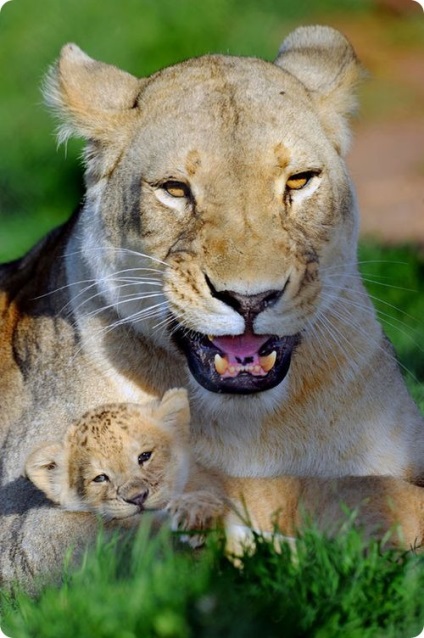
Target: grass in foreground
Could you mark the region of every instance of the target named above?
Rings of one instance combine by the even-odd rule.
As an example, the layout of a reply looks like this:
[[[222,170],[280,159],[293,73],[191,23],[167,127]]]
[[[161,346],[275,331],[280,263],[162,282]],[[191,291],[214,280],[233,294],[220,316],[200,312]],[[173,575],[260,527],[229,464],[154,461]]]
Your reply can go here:
[[[382,551],[377,541],[369,543],[366,549],[359,533],[351,527],[332,541],[309,529],[298,543],[296,555],[285,544],[277,554],[270,543],[258,536],[256,555],[244,557],[240,570],[225,558],[221,541],[211,538],[207,548],[198,554],[174,549],[170,533],[165,530],[152,540],[147,526],[142,526],[134,542],[105,541],[100,538],[96,550],[88,554],[82,567],[73,572],[67,571],[61,587],[48,586],[35,600],[19,592],[14,600],[2,598],[2,629],[13,638],[133,638],[137,637],[208,638],[222,636],[229,638],[269,638],[274,636],[328,638],[411,638],[419,633],[424,624],[424,601],[422,595],[424,583],[423,556]]]

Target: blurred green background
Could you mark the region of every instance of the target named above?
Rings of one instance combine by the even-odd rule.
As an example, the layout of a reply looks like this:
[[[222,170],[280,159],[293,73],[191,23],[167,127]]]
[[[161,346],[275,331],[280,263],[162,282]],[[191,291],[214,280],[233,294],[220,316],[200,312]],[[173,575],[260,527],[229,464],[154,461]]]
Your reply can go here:
[[[401,70],[397,76],[392,74],[397,65],[387,60],[388,51],[393,52],[395,61],[407,51],[424,53],[424,15],[418,5],[410,0],[87,0],[11,0],[0,10],[0,262],[21,256],[38,239],[69,216],[82,199],[81,142],[72,140],[65,147],[57,148],[54,132],[55,123],[44,107],[40,89],[43,76],[65,42],[74,41],[93,57],[115,64],[140,77],[188,57],[213,52],[274,58],[281,42],[290,30],[301,24],[330,24],[346,32],[374,78],[361,89],[362,107],[359,124],[379,122],[382,117],[394,122],[401,122],[422,114],[422,104],[417,103],[417,92]],[[423,348],[424,340],[424,259],[420,248],[424,243],[424,231],[414,247],[384,247],[379,240],[361,244],[361,260],[372,294],[380,299],[379,310],[403,363],[411,372],[411,386],[418,399],[422,396],[420,383],[424,378]]]

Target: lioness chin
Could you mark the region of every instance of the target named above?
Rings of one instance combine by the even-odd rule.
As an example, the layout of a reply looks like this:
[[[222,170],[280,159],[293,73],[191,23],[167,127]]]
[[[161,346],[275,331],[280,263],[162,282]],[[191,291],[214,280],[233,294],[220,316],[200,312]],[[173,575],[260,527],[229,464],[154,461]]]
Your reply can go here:
[[[260,484],[260,479],[282,480],[281,495],[290,497],[293,485],[282,476],[333,480],[332,502],[338,507],[340,477],[354,476],[354,502],[371,493],[376,512],[385,507],[393,491],[395,503],[408,502],[411,487],[418,490],[416,511],[422,512],[421,491],[407,483],[420,483],[424,473],[424,423],[406,390],[395,359],[359,277],[356,260],[358,213],[344,159],[349,144],[348,117],[355,107],[354,89],[362,73],[352,48],[342,35],[326,26],[296,29],[284,42],[274,64],[257,59],[215,55],[190,60],[141,79],[88,57],[75,44],[66,45],[44,84],[47,100],[61,118],[60,141],[73,134],[86,139],[86,195],[82,209],[20,260],[0,269],[0,370],[2,470],[1,477],[0,576],[3,581],[30,578],[59,564],[68,545],[83,546],[96,529],[93,517],[56,510],[19,475],[33,444],[63,436],[69,424],[88,410],[115,402],[147,403],[174,386],[186,385],[192,403],[191,450],[204,467]],[[409,522],[408,507],[398,507],[399,522]]]

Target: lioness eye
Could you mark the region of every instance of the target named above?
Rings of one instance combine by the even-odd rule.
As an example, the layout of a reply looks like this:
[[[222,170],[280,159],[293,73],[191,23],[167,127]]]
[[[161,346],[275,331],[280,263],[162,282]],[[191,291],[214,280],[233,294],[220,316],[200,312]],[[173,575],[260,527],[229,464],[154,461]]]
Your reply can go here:
[[[141,465],[145,462],[149,460],[151,457],[152,453],[151,451],[147,451],[140,454],[138,458],[138,463]]]
[[[109,477],[105,474],[100,474],[93,479],[93,482],[100,483],[109,481]]]
[[[162,184],[162,188],[170,195],[176,198],[190,198],[191,194],[189,187],[185,183],[176,181],[168,181]]]
[[[289,178],[286,183],[286,187],[290,190],[300,190],[306,186],[309,182],[316,174],[315,172],[311,171],[306,171],[301,173],[295,174],[290,177]]]

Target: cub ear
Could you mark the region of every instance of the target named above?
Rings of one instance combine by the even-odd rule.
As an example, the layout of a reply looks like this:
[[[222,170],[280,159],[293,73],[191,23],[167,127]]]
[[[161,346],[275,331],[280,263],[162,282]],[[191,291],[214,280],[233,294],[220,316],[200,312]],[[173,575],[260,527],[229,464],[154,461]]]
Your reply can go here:
[[[50,70],[44,82],[44,93],[47,104],[53,108],[64,122],[59,132],[59,142],[65,142],[72,134],[93,140],[104,141],[119,140],[120,132],[135,114],[137,103],[137,98],[144,80],[140,80],[114,66],[99,62],[86,55],[77,45],[70,43],[62,48],[59,60]]]
[[[356,88],[359,80],[364,76],[364,72],[351,45],[343,35],[333,28],[321,26],[311,26],[297,28],[282,43],[275,63],[302,82],[317,107],[324,129],[339,153],[345,155],[349,146],[350,137],[347,119],[357,109]]]
[[[25,469],[25,474],[35,485],[38,488],[45,493],[48,498],[57,504],[61,504],[61,499],[64,464],[64,448],[62,444],[58,443],[46,444],[33,450],[26,460]]]
[[[158,406],[154,409],[153,416],[157,419],[164,425],[171,428],[177,427],[179,431],[188,432],[190,421],[190,410],[187,391],[183,388],[175,388],[167,391],[164,395]]]

